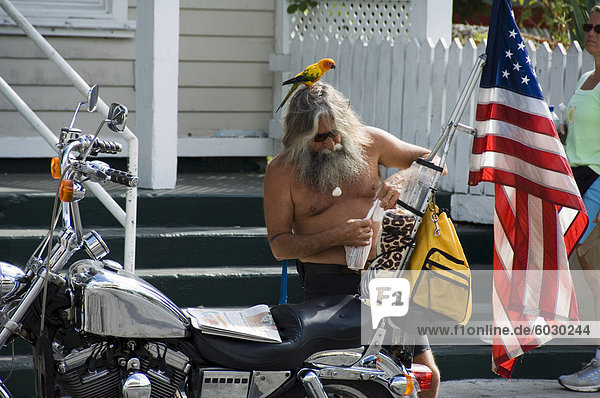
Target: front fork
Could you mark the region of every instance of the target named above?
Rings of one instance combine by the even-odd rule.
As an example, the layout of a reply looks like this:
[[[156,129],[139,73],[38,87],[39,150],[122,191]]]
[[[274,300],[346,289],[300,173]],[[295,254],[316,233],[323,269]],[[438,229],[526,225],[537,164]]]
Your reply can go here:
[[[50,277],[54,273],[59,271],[62,267],[79,247],[80,240],[72,229],[65,229],[62,233],[50,256],[48,268],[44,267],[34,271],[36,272],[31,285],[19,303],[18,306],[12,315],[4,314],[2,321],[0,335],[0,348],[5,345],[13,333],[19,334],[20,328],[20,323],[31,306],[36,301],[43,290],[45,279],[46,270],[49,269]]]

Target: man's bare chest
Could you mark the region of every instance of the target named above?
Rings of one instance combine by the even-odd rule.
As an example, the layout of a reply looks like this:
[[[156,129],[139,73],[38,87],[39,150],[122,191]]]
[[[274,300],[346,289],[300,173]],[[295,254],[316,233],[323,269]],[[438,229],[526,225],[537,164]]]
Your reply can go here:
[[[309,189],[300,189],[294,194],[295,221],[325,216],[334,218],[345,217],[350,218],[363,217],[362,212],[367,211],[374,198],[379,183],[377,179],[366,177],[355,183],[340,187],[337,187],[330,192],[321,192]]]

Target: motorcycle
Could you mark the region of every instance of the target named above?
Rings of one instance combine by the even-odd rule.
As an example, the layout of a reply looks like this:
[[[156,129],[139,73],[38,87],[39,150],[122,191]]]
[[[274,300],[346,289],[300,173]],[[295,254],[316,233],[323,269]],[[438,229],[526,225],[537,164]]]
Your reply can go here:
[[[120,264],[106,258],[109,249],[97,231],[84,232],[78,202],[85,197],[84,181],[121,184],[130,187],[138,186],[138,177],[113,168],[94,157],[100,153],[117,154],[122,146],[115,142],[98,140],[99,133],[104,125],[116,132],[124,131],[128,110],[122,104],[111,104],[107,118],[102,121],[93,136],[73,127],[82,105],[87,103],[87,111],[94,111],[98,90],[94,85],[86,99],[77,106],[70,126],[61,130],[58,144],[59,156],[52,161],[52,174],[60,183],[55,202],[50,230],[23,269],[6,262],[0,262],[0,346],[4,347],[19,336],[32,346],[37,397],[108,397],[145,398],[187,397],[202,398],[225,397],[353,397],[357,398],[417,396],[417,392],[429,388],[432,374],[426,366],[414,364],[409,368],[378,344],[361,345],[361,300],[352,296],[329,297],[297,304],[286,304],[272,307],[271,312],[281,337],[282,343],[265,343],[207,334],[193,327],[187,314],[162,293],[147,282],[125,271]],[[6,385],[0,381],[0,398],[12,397]],[[76,253],[88,255],[68,265]],[[62,227],[57,231],[58,220],[62,218]]]

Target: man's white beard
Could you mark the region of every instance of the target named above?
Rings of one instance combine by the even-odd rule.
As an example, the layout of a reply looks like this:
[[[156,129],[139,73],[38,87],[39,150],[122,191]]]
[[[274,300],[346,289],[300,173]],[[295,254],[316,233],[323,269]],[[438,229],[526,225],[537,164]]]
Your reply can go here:
[[[353,145],[352,140],[345,139],[342,144],[335,144],[333,151],[326,147],[322,147],[318,152],[307,151],[296,161],[296,168],[299,181],[322,192],[330,192],[336,187],[341,187],[347,184],[358,181],[366,170],[366,164],[363,154],[362,148],[358,145]]]

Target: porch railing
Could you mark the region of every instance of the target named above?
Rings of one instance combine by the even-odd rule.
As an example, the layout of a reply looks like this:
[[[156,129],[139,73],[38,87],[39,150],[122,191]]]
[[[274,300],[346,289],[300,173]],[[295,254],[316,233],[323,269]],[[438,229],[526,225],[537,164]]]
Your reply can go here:
[[[128,188],[126,194],[126,201],[125,212],[104,189],[100,184],[86,181],[86,186],[118,221],[125,228],[124,269],[134,273],[135,267],[136,225],[137,205],[137,188]],[[0,6],[15,22],[23,31],[61,71],[83,95],[87,96],[90,87],[85,81],[48,42],[19,11],[9,0],[0,0]],[[6,82],[0,76],[0,90],[4,95],[26,119],[40,136],[55,150],[58,139],[51,131]],[[127,127],[123,133],[123,137],[128,143],[128,165],[130,174],[138,175],[138,139]],[[109,109],[106,103],[99,97],[97,108],[100,113],[106,117]]]

